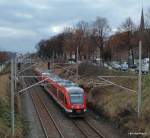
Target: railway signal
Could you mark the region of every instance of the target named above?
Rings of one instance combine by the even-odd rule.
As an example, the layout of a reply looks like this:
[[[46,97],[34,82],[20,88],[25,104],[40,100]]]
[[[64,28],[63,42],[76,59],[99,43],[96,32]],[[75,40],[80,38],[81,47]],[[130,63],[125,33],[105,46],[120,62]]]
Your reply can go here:
[[[21,65],[20,61],[17,65],[17,69],[20,70],[21,69]]]
[[[47,63],[48,69],[49,71],[50,69],[50,62]]]

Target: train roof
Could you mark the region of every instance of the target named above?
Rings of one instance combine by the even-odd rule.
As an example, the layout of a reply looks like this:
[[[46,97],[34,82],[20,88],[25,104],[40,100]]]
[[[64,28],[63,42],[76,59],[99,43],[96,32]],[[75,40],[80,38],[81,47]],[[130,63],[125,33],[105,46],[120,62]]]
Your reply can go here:
[[[68,87],[66,88],[69,93],[84,93],[84,90],[82,88],[78,87]]]
[[[48,78],[57,83],[59,83],[57,84],[64,87],[71,93],[76,91],[77,93],[77,91],[81,93],[82,92],[84,92],[82,88],[79,87],[79,85],[69,80],[66,80],[61,78],[57,75],[51,72],[53,71],[49,70],[42,70],[38,69],[38,71],[42,73],[42,74],[47,76]]]

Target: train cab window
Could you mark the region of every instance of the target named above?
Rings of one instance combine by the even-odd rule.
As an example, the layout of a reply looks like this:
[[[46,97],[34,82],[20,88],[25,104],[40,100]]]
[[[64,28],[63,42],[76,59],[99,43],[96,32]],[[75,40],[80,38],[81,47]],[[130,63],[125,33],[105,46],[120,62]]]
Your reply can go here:
[[[72,104],[83,104],[84,100],[84,98],[83,94],[79,93],[71,93],[70,96],[70,100]]]
[[[50,89],[52,93],[56,96],[57,94],[57,89],[52,85],[51,85]]]

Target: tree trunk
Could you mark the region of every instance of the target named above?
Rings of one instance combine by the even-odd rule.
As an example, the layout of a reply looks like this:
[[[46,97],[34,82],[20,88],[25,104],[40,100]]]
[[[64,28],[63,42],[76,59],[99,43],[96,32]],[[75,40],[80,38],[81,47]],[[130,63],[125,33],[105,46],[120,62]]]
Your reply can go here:
[[[100,59],[101,63],[101,67],[104,67],[104,50],[102,45],[100,52],[101,54],[101,61]]]
[[[132,65],[134,65],[134,54],[133,49],[131,49],[132,59]]]
[[[101,48],[99,46],[99,67],[101,67]]]
[[[149,62],[149,72],[150,70],[150,45],[148,48],[148,52]]]
[[[133,50],[134,49],[130,48],[128,54],[129,52],[128,57],[128,64],[130,68],[133,64],[134,66],[134,55]]]
[[[92,56],[93,64],[95,59],[94,54],[94,49],[92,52]]]

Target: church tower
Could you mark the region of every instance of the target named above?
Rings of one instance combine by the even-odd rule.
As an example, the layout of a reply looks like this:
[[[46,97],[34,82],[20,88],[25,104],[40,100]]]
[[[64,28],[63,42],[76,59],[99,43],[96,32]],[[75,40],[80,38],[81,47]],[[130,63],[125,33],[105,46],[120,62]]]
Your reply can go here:
[[[145,25],[144,20],[144,16],[143,9],[142,7],[141,17],[140,28],[140,32],[144,32],[145,28],[145,26],[144,23]]]

